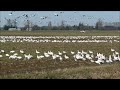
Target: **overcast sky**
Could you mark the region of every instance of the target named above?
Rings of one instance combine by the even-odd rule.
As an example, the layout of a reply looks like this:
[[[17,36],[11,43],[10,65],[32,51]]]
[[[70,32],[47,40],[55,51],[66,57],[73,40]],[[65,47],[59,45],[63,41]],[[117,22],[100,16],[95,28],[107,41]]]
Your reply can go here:
[[[29,19],[34,23],[32,24],[36,24],[40,26],[44,25],[48,25],[48,22],[51,21],[52,23],[52,25],[60,25],[60,23],[63,19],[65,22],[65,24],[70,25],[78,25],[80,21],[81,22],[85,24],[94,25],[95,25],[96,21],[100,18],[105,22],[119,22],[120,11],[0,11],[0,24],[2,27],[5,23],[6,25],[6,19],[13,19],[17,18],[18,26],[20,26],[20,27],[24,25],[25,21],[26,20],[28,19],[24,16],[27,15],[28,15]],[[43,18],[43,17],[48,17],[44,19]]]

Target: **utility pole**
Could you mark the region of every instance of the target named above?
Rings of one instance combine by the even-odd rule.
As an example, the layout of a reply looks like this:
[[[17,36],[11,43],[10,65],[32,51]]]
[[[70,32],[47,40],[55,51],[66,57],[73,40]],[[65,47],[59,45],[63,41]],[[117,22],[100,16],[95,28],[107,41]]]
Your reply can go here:
[[[30,24],[30,23],[28,19],[27,22],[27,28],[29,32]]]
[[[27,23],[26,21],[27,27],[28,32],[30,28],[30,22],[29,17],[30,16],[26,15]]]

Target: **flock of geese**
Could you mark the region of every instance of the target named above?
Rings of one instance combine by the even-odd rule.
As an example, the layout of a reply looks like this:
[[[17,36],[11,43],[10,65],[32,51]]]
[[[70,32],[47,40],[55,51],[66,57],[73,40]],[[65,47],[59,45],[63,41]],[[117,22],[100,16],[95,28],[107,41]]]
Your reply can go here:
[[[81,42],[97,42],[95,43],[104,42],[110,42],[110,43],[114,42],[118,42],[119,44],[120,40],[120,36],[0,36],[0,41],[1,43],[10,42],[21,42],[19,43],[28,42],[38,43],[45,42],[62,42],[63,43],[74,42],[72,43],[76,42],[80,43]]]
[[[112,55],[109,55],[108,57],[102,53],[98,53],[98,52],[95,54],[92,53],[94,52],[90,50],[87,52],[83,51],[83,50],[81,51],[77,50],[77,52],[70,51],[70,55],[68,55],[66,51],[58,51],[58,53],[55,53],[51,51],[44,52],[42,55],[41,52],[37,50],[35,50],[35,55],[29,54],[31,53],[27,54],[24,50],[19,50],[19,52],[14,51],[16,50],[12,50],[8,52],[7,52],[4,50],[0,50],[0,60],[4,60],[6,58],[10,60],[31,60],[35,59],[40,60],[52,60],[61,61],[68,60],[72,60],[76,61],[76,62],[81,60],[82,61],[89,61],[93,63],[99,64],[110,63],[117,61],[120,61],[120,57],[119,52],[115,51],[116,50],[111,48]]]

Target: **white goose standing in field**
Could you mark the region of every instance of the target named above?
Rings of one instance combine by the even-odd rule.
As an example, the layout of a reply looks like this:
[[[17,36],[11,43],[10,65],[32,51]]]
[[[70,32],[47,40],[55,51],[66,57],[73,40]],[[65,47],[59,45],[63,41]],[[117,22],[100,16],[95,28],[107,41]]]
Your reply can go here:
[[[89,53],[92,54],[93,52],[94,51],[90,51],[89,49]]]
[[[1,50],[0,52],[4,53],[5,51],[6,50]]]
[[[53,52],[52,51],[48,51],[49,56],[50,55],[53,55]]]
[[[71,52],[72,55],[76,53],[72,51]]]
[[[91,59],[90,62],[95,62],[95,61]]]
[[[94,58],[98,58],[101,57],[101,54],[97,52],[97,56]]]
[[[63,58],[61,56],[59,57],[60,61],[63,61]]]
[[[23,58],[21,56],[17,56],[17,57],[15,58],[19,60]]]
[[[22,50],[20,50],[20,53],[24,54],[24,51]]]
[[[36,50],[36,54],[39,54],[40,52]]]
[[[106,63],[110,63],[109,59],[106,57]]]
[[[63,55],[62,54],[59,50],[58,53],[59,55]]]
[[[115,54],[118,55],[120,53],[116,51],[115,50]]]
[[[15,55],[11,55],[10,54],[9,59],[16,59],[17,56]]]
[[[111,55],[109,55],[109,61],[112,62],[113,62],[112,59]]]
[[[120,56],[118,54],[118,59],[120,62]]]
[[[48,53],[44,52],[44,56],[46,57],[50,57],[50,55]]]
[[[44,56],[42,55],[38,56],[37,54],[37,58],[38,60],[44,58]]]
[[[78,50],[77,53],[80,54],[82,53]]]
[[[10,52],[10,53],[14,53],[16,51],[13,50],[11,51]]]
[[[27,60],[25,59],[29,60],[33,57],[30,53],[29,55],[24,54],[25,60]]]
[[[114,52],[115,50],[111,48],[111,51]]]
[[[116,61],[120,61],[120,59],[119,55],[117,55],[113,54],[113,60]]]
[[[66,59],[68,59],[70,58],[66,55],[64,55],[65,60]]]
[[[92,56],[91,58],[89,54],[86,54],[86,58],[89,60],[93,59],[92,58]]]
[[[109,63],[113,62],[112,59],[111,55],[110,54],[108,60],[106,57],[106,62]]]
[[[4,55],[0,55],[0,58],[4,57],[2,56]]]
[[[83,52],[81,55],[83,57],[82,60],[85,61],[86,59],[84,56]]]
[[[99,57],[98,58],[96,62],[95,60],[95,63],[100,64],[105,62],[104,59],[103,61],[101,56]]]
[[[7,57],[11,55],[7,54],[5,54],[6,57],[7,55]]]
[[[78,60],[83,60],[83,56],[79,54],[75,54],[73,57]]]
[[[64,55],[66,52],[67,51],[63,51]]]
[[[82,50],[82,54],[86,54],[88,53]]]
[[[15,56],[19,54],[17,53],[12,54],[15,55]]]
[[[56,54],[53,54],[52,57],[53,61],[54,60],[57,58]]]
[[[94,62],[97,64],[101,64],[101,62],[97,60],[97,61]]]
[[[106,59],[105,55],[101,54],[101,59],[104,60]]]
[[[90,56],[93,58],[94,58],[93,52]]]

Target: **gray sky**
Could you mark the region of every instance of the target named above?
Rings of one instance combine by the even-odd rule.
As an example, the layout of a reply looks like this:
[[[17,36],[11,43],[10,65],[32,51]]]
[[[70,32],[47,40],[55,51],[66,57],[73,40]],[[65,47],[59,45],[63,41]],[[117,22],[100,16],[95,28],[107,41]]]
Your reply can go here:
[[[25,21],[23,20],[27,20],[24,15],[25,14],[26,14],[30,17],[28,18],[34,23],[32,24],[36,24],[40,26],[44,25],[48,25],[48,22],[51,21],[52,23],[52,25],[60,25],[60,22],[63,20],[67,21],[65,23],[65,24],[72,25],[78,25],[80,21],[81,22],[85,24],[94,25],[95,25],[96,21],[100,18],[105,22],[119,22],[119,17],[120,11],[0,11],[0,22],[1,20],[0,24],[2,27],[5,23],[6,25],[6,20],[5,18],[9,19],[13,19],[17,18],[17,23],[18,21],[18,26],[20,26],[20,27],[24,25]],[[42,19],[42,17],[47,17],[46,19]],[[58,14],[58,16],[55,15]],[[12,12],[12,16],[11,14]],[[16,17],[20,17],[18,18]]]

